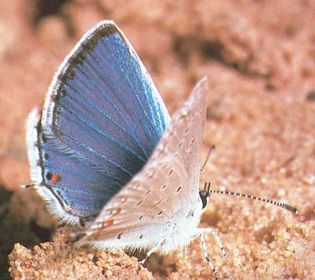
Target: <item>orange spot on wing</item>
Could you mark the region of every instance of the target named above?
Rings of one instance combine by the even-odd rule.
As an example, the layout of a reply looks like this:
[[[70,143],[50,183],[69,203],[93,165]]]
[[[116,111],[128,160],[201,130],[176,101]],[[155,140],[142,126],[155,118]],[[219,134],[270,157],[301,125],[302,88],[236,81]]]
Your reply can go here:
[[[108,220],[102,223],[102,228],[105,228],[110,226],[113,225],[114,221],[115,220],[111,219],[109,220]]]
[[[116,215],[120,213],[122,209],[118,207],[114,208],[111,208],[106,211],[106,214],[112,216]]]
[[[61,179],[61,176],[58,174],[57,173],[53,173],[51,177],[50,181],[54,184],[58,183]]]
[[[121,208],[117,207],[116,209],[115,207],[112,211],[112,215],[116,215],[120,213],[121,212]]]

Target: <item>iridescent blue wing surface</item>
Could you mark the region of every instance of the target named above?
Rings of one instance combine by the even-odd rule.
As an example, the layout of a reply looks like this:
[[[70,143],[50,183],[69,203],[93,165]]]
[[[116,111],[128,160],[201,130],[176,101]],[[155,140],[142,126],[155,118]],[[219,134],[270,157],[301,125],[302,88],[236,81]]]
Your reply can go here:
[[[203,205],[199,195],[200,158],[202,147],[202,140],[206,116],[206,101],[207,79],[203,77],[194,88],[190,97],[185,103],[173,116],[169,125],[149,160],[142,170],[131,179],[122,190],[112,197],[94,221],[89,223],[86,228],[77,235],[80,239],[75,244],[80,245],[88,244],[96,248],[151,249],[165,253],[189,243],[199,232],[198,226],[203,210]]]
[[[42,114],[37,109],[31,113],[28,122],[28,142],[32,179],[35,183],[36,189],[48,202],[53,213],[69,222],[76,223],[82,218],[94,217],[112,196],[116,194],[145,164],[159,141],[169,121],[169,116],[165,106],[149,75],[132,47],[117,26],[111,21],[102,21],[89,31],[83,37],[64,61],[55,75],[46,97]]]

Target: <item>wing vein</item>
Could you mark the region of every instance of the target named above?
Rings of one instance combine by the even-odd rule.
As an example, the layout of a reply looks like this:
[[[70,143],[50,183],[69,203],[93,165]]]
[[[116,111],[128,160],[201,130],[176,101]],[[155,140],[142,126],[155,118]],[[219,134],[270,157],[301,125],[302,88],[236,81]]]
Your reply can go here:
[[[124,70],[122,69],[120,63],[118,68],[119,70],[121,75],[120,76],[126,80],[131,90],[131,91],[135,93],[134,95],[139,106],[142,110],[146,118],[149,122],[151,125],[153,129],[148,131],[151,133],[153,130],[158,138],[159,136],[157,132],[155,123],[152,123],[152,122],[154,118],[150,118],[147,113],[144,109],[139,99],[139,95],[138,95],[137,91],[135,91],[129,78],[127,75],[124,75]],[[114,57],[114,63],[117,58],[113,52],[111,51],[111,47],[110,49],[102,39],[101,41],[104,46],[108,51],[111,55],[110,57],[113,59]],[[150,108],[150,114],[152,110],[152,108],[149,101],[147,103]],[[147,101],[147,96],[145,93],[144,95]],[[113,65],[113,63],[109,63],[109,65]],[[95,59],[95,58],[93,59],[97,62]]]
[[[87,76],[85,72],[82,69],[78,68],[76,69],[89,81],[98,92],[103,93],[103,97],[105,98],[107,102],[109,102],[116,112],[126,123],[130,129],[133,133],[133,138],[137,143],[139,147],[143,152],[147,158],[149,157],[142,143],[137,139],[136,135],[135,130],[128,120],[127,120],[121,112],[114,103],[114,102],[110,100],[103,89],[99,88],[98,83],[93,82],[98,79],[100,80],[106,85],[110,92],[114,93],[115,92],[111,87],[102,77],[98,75],[97,71],[86,61],[86,65],[90,68],[91,72],[95,75],[92,77]],[[115,94],[111,97],[114,97],[125,109],[125,113],[130,115],[129,112],[128,108],[125,107],[125,103]],[[88,89],[90,89],[90,92],[93,92],[93,89],[91,89],[81,80],[80,82]],[[67,85],[69,86],[69,82]]]

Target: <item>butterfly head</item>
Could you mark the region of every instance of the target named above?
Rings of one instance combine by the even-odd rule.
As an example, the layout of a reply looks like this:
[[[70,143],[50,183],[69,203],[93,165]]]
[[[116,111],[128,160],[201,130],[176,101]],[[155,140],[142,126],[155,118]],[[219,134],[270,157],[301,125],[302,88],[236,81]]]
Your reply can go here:
[[[208,200],[209,195],[210,197],[210,185],[211,187],[210,181],[209,183],[205,183],[203,190],[199,191],[199,195],[202,202],[202,209],[203,209],[207,206]]]

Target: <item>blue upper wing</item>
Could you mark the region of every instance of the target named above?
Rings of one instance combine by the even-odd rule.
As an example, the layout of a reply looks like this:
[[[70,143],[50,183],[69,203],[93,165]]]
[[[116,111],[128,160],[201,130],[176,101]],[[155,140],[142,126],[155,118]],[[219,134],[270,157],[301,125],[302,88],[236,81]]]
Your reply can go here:
[[[29,152],[33,178],[40,185],[36,188],[52,205],[57,204],[57,209],[51,208],[57,215],[73,221],[77,218],[86,218],[95,216],[109,199],[120,190],[123,185],[130,180],[132,176],[140,170],[147,161],[162,135],[169,121],[169,116],[161,98],[146,70],[133,49],[116,25],[110,21],[103,21],[98,24],[83,37],[63,63],[56,74],[46,98],[42,115],[38,123],[33,123],[29,130],[35,129],[35,137],[28,137],[29,146],[33,144],[35,138],[36,146]],[[31,162],[35,159],[31,154],[35,150],[38,154],[36,158],[36,164]]]

